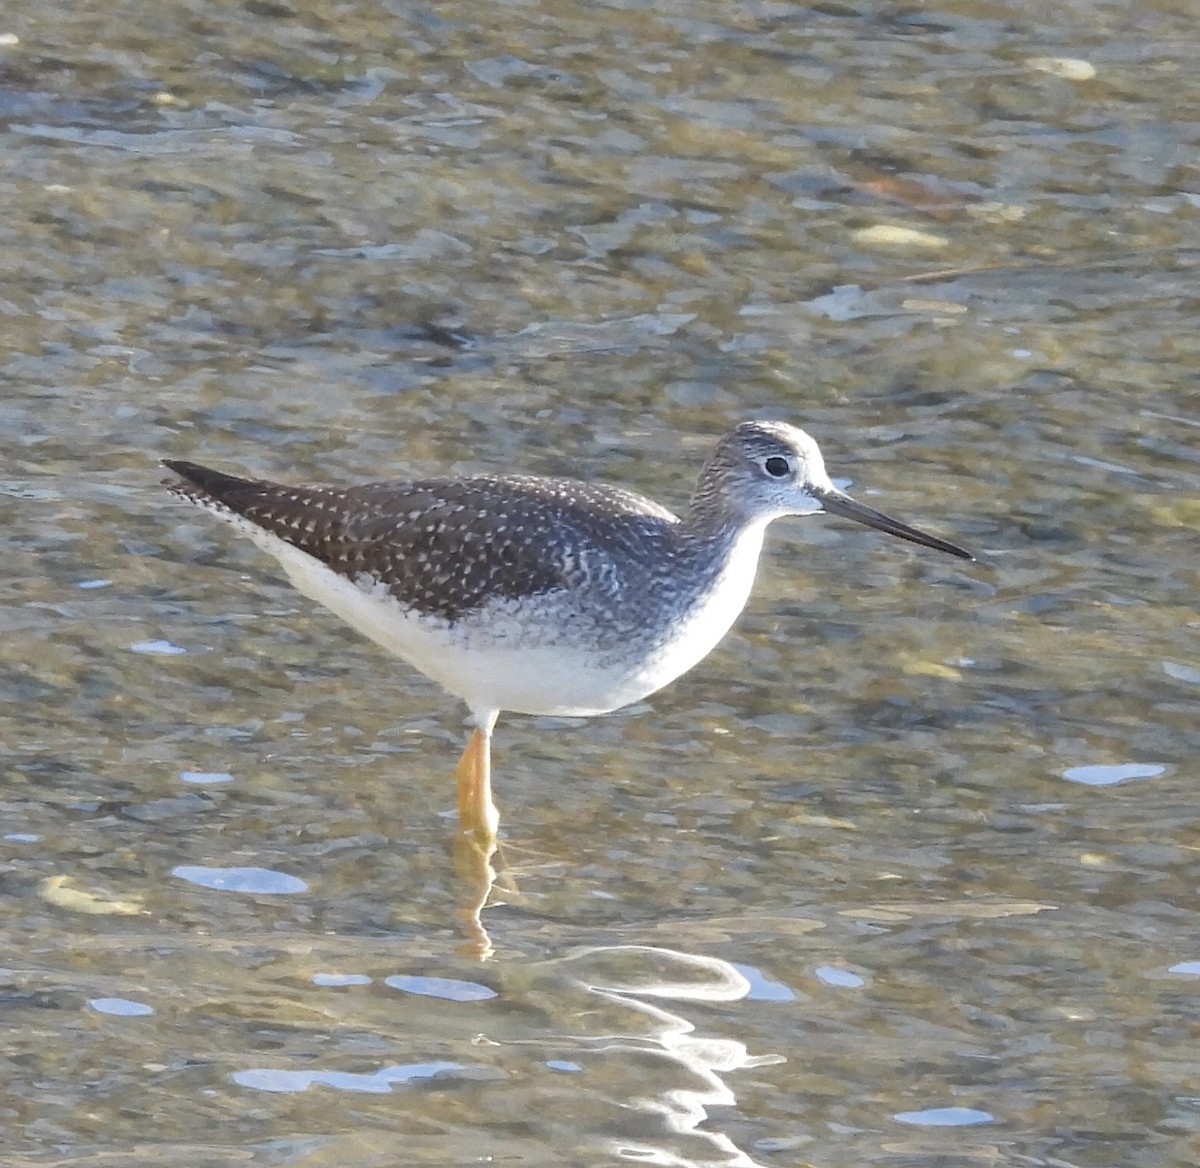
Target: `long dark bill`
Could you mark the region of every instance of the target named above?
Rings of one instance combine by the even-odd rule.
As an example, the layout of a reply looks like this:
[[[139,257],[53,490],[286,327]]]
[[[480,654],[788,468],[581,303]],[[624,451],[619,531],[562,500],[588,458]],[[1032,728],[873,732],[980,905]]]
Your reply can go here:
[[[967,560],[974,560],[974,556],[962,547],[908,525],[857,501],[840,490],[835,489],[831,491],[813,492],[826,512],[849,519],[913,543],[933,549]]]

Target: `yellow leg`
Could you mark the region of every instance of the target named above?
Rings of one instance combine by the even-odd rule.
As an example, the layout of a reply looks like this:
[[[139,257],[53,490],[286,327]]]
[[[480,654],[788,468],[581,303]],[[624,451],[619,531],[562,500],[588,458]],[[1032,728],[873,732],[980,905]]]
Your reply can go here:
[[[468,900],[456,913],[466,928],[466,951],[479,960],[484,960],[492,954],[492,946],[481,917],[493,888],[496,874],[491,862],[496,851],[499,816],[492,797],[490,777],[490,753],[491,731],[496,719],[495,712],[476,713],[476,726],[456,768],[459,830],[454,842],[455,866],[469,888]]]
[[[487,723],[476,727],[459,761],[456,771],[459,826],[461,831],[474,837],[482,844],[494,844],[499,822],[499,815],[492,798],[490,772],[490,756],[491,724]]]

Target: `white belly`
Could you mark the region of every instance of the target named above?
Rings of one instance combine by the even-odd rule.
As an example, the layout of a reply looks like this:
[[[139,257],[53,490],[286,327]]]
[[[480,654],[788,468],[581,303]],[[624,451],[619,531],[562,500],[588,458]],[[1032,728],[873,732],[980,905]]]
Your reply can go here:
[[[609,712],[648,696],[694,666],[719,643],[743,608],[752,586],[765,524],[743,534],[725,572],[703,600],[695,604],[666,638],[647,634],[639,642],[603,650],[579,644],[551,627],[533,628],[513,616],[520,602],[502,600],[470,617],[450,622],[419,615],[398,603],[384,587],[350,581],[292,545],[243,520],[230,520],[280,563],[293,585],[302,593],[322,604],[367,638],[401,658],[467,704],[475,714],[500,710],[543,715],[581,716]]]

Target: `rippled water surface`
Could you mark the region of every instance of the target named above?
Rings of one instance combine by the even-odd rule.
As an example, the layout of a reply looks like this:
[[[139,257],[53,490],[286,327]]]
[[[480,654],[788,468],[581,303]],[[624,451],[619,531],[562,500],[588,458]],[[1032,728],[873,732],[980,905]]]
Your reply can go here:
[[[295,0],[15,3],[0,8],[2,588],[0,1157],[6,1165],[823,1165],[1193,1168],[1200,1158],[1198,841],[1200,417],[1200,104],[1193,6],[1173,3],[790,4],[768,0],[485,4]],[[748,415],[803,423],[859,497],[979,551],[967,566],[825,517],[776,524],[750,611],[706,663],[640,707],[585,722],[503,717],[495,748],[504,841],[498,883],[473,924],[477,881],[451,848],[454,761],[467,733],[459,705],[295,594],[251,544],[164,496],[158,457],[186,457],[284,479],[327,481],[499,467],[616,480],[678,508],[713,437]]]

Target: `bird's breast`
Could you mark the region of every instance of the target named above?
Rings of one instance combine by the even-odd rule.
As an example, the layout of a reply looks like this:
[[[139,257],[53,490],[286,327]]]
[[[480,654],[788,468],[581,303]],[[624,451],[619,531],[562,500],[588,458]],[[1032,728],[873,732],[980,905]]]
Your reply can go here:
[[[728,632],[745,607],[755,579],[765,528],[759,525],[741,533],[713,571],[689,589],[680,581],[678,591],[663,587],[658,632],[646,630],[643,653],[632,678],[642,697],[664,686],[692,668],[711,652]]]

